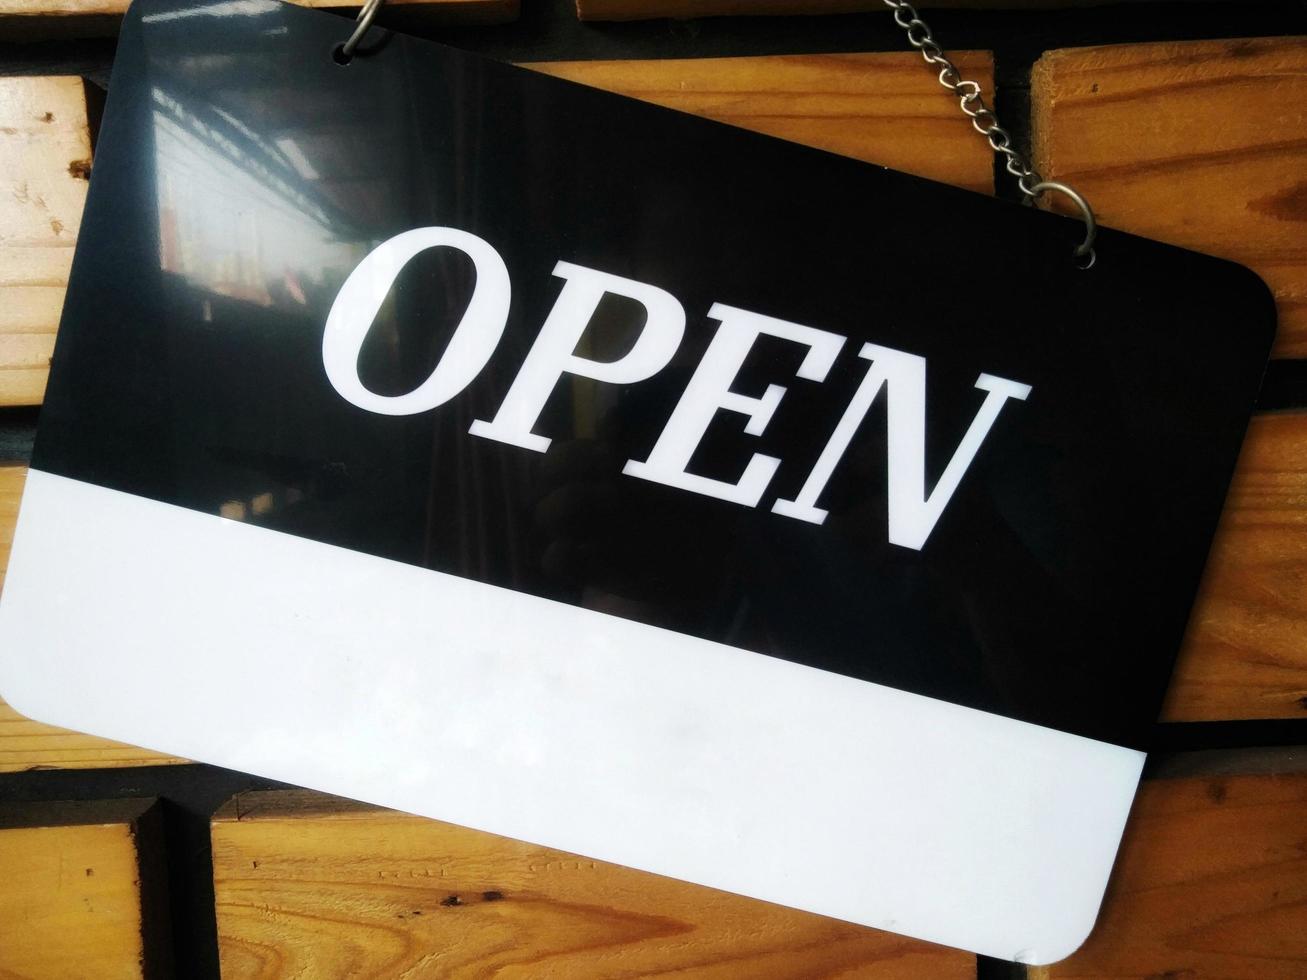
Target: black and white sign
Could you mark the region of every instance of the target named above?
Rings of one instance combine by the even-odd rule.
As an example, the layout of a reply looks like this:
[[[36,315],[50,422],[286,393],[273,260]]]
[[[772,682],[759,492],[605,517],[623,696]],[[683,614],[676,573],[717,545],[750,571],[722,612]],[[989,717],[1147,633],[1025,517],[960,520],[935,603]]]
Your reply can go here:
[[[1124,821],[1275,329],[1266,288],[1243,267],[1105,230],[1091,271],[1071,261],[1079,223],[570,84],[398,35],[342,68],[330,57],[348,22],[267,0],[204,4],[137,0],[123,28],[83,227],[0,616],[0,694],[35,718],[1002,957],[1044,963],[1071,953],[1091,928]]]

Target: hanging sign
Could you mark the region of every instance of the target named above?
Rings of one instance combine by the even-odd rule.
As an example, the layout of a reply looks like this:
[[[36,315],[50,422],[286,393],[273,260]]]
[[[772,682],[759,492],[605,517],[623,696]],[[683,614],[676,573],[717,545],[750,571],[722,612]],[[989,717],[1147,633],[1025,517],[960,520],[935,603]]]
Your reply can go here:
[[[1106,230],[1089,271],[1071,260],[1079,223],[536,74],[400,35],[386,35],[343,67],[331,57],[347,23],[269,0],[200,4],[139,0],[126,18],[0,617],[0,693],[26,715],[61,725],[1000,957],[1047,963],[1075,949],[1095,917],[1275,329],[1268,290],[1245,268]]]

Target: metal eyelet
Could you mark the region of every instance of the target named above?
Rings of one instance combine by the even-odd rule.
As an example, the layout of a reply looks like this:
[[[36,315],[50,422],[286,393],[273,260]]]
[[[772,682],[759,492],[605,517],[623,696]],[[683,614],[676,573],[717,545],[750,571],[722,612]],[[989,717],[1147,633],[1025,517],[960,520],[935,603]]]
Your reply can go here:
[[[1097,223],[1093,210],[1085,198],[1073,188],[1066,184],[1055,181],[1041,181],[1030,189],[1030,197],[1035,200],[1047,191],[1059,192],[1069,198],[1079,209],[1085,225],[1085,237],[1082,243],[1074,249],[1073,255],[1080,260],[1081,269],[1088,269],[1095,263],[1096,256],[1093,246],[1097,231]]]
[[[352,59],[355,51],[372,24],[384,0],[366,0],[356,19],[356,26],[348,39],[334,50],[333,55],[338,64],[347,65]]]

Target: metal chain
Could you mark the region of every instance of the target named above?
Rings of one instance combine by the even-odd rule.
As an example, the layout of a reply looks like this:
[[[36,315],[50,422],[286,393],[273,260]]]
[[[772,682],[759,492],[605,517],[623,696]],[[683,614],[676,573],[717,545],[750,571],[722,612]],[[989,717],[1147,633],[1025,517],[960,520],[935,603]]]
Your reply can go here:
[[[893,13],[894,20],[904,31],[910,44],[920,52],[927,63],[939,69],[938,79],[940,84],[958,97],[961,110],[970,120],[977,132],[984,136],[993,150],[1005,156],[1005,170],[1016,178],[1019,189],[1031,204],[1044,193],[1053,190],[1066,194],[1081,211],[1086,227],[1085,241],[1075,249],[1075,256],[1087,260],[1085,268],[1094,261],[1093,242],[1096,235],[1096,223],[1093,212],[1085,199],[1071,187],[1059,182],[1045,181],[1013,143],[1010,133],[1000,124],[996,114],[986,103],[979,84],[973,80],[963,78],[959,69],[947,55],[913,5],[907,0],[881,0]]]

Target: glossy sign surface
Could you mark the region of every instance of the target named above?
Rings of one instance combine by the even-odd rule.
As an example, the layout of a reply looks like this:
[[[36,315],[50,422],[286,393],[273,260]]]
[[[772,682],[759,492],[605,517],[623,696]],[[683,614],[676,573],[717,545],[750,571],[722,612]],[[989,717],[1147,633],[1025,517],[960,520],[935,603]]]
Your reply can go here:
[[[123,36],[33,464],[43,501],[26,505],[4,615],[25,637],[80,593],[43,586],[38,539],[91,569],[111,550],[134,552],[87,603],[138,610],[148,580],[168,604],[103,641],[128,661],[170,650],[202,678],[212,635],[185,626],[214,618],[236,659],[199,685],[233,683],[240,656],[264,665],[303,713],[323,698],[359,746],[396,723],[369,698],[378,690],[426,742],[394,790],[363,778],[367,760],[324,760],[263,721],[259,746],[133,719],[115,735],[582,851],[1002,955],[1030,958],[1061,950],[1092,917],[1138,769],[1137,748],[1160,703],[1275,329],[1270,295],[1247,269],[1106,230],[1089,272],[1070,261],[1077,223],[385,33],[346,68],[331,59],[345,22],[265,0],[189,6],[154,0],[134,7]],[[826,898],[788,871],[763,883],[713,863],[722,846],[783,837],[779,816],[756,826],[770,770],[798,751],[778,790],[801,798],[805,767],[821,775],[828,820],[875,805],[841,787],[884,778],[908,795],[864,875],[828,874],[884,886]],[[915,827],[926,828],[910,856],[956,870],[954,902],[1006,873],[1034,905],[1013,927],[1059,904],[1030,882],[1005,828],[1056,825],[1060,887],[1075,894],[1065,930],[1024,946],[979,913],[902,915],[914,869],[886,870]],[[619,829],[642,798],[685,814],[685,839],[652,856]],[[566,756],[586,777],[594,827],[534,784],[541,761]],[[605,685],[621,682],[634,700],[575,749],[545,703],[574,700],[580,729],[618,704]],[[445,229],[383,274],[362,263],[415,229]],[[894,528],[944,486],[943,503],[915,540]],[[489,781],[466,813],[438,793],[478,773]],[[477,710],[519,712],[522,743],[481,726]],[[471,712],[460,728],[428,725],[439,693]],[[510,647],[513,659],[460,674],[465,650]],[[957,822],[931,830],[920,801],[942,794]],[[438,371],[456,375],[437,405],[415,397]],[[359,347],[333,343],[333,310],[344,308]],[[532,376],[547,388],[531,412],[510,408]],[[81,558],[54,514],[85,521]],[[579,329],[542,369],[539,353],[570,324]],[[9,661],[10,677],[37,691],[38,673]],[[365,708],[337,702],[348,671]],[[627,786],[621,773],[639,759],[648,779]],[[1017,843],[1028,860],[1041,853],[1038,836]],[[622,752],[584,769],[608,741]],[[663,719],[636,692],[666,699]],[[350,278],[369,302],[344,302]],[[419,609],[439,617],[417,634]]]
[[[1108,232],[1088,274],[1065,260],[1075,224],[395,36],[373,55],[341,68],[330,59],[329,20],[312,43],[284,33],[296,19],[277,6],[257,16],[218,17],[202,6],[147,13],[149,49],[118,64],[114,127],[131,128],[96,159],[102,188],[90,208],[34,463],[40,469],[592,608],[1026,720],[1130,744],[1155,716],[1270,342],[1270,301],[1242,268]],[[509,326],[488,366],[458,397],[432,411],[396,418],[358,410],[327,382],[321,358],[323,323],[342,281],[377,242],[421,226],[450,226],[476,234],[501,253],[513,282]],[[552,270],[560,259],[659,286],[682,302],[688,326],[672,364],[642,384],[608,385],[564,374],[535,430],[554,439],[543,454],[468,435],[473,421],[492,419],[562,286]],[[1004,410],[924,549],[887,543],[885,397],[878,398],[822,497],[830,516],[820,527],[775,516],[770,502],[797,493],[866,371],[861,342],[889,345],[927,359],[927,487],[936,482],[984,398],[973,385],[982,371],[1031,385],[1030,399]],[[770,424],[755,438],[726,410],[711,424],[690,469],[734,482],[756,451],[782,460],[762,507],[746,507],[624,476],[624,461],[646,459],[716,328],[707,311],[718,301],[852,338],[821,385],[794,379],[802,348],[764,336],[732,388],[756,396],[773,382],[790,388]],[[428,377],[474,288],[469,258],[447,248],[419,254],[403,271],[359,356],[359,379],[379,394],[407,393]],[[602,304],[577,353],[602,361],[622,355],[641,328],[641,308],[615,295]],[[965,263],[947,260],[933,226],[972,244]]]

